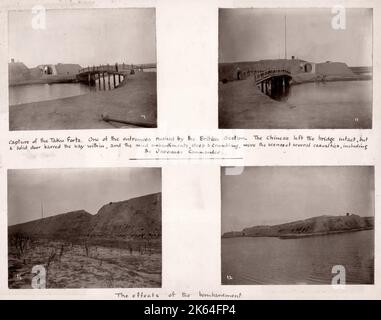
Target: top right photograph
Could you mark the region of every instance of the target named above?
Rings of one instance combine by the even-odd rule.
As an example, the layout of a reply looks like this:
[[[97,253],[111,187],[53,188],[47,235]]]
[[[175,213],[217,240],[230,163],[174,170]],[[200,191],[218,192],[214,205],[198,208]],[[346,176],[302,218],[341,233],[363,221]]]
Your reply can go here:
[[[372,129],[372,90],[373,10],[366,8],[355,8],[333,7],[335,8],[269,9],[238,8],[234,9],[219,9],[219,82],[218,89],[219,129]]]

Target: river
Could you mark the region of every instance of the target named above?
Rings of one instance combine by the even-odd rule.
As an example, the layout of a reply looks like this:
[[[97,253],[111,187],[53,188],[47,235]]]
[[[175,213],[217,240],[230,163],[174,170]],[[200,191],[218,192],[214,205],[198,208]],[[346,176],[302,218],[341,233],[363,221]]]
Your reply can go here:
[[[372,81],[366,80],[360,81],[343,81],[321,82],[314,82],[295,85],[291,85],[287,93],[277,97],[272,97],[277,100],[286,101],[291,105],[298,107],[310,107],[318,108],[321,106],[331,105],[333,107],[343,106],[349,108],[355,107],[359,109],[371,107],[372,99]]]
[[[372,284],[374,280],[374,230],[304,238],[283,240],[273,237],[252,237],[222,238],[222,284],[242,285],[259,284],[330,284],[333,276],[331,268],[335,265],[344,265],[346,272],[346,284]]]
[[[13,86],[9,86],[9,105],[17,105],[27,103],[51,100],[64,98],[86,94],[90,92],[102,90],[113,90],[119,83],[118,77],[115,77],[115,84],[111,75],[109,84],[108,78],[102,79],[100,84],[97,78],[95,82],[95,85],[90,87],[86,84],[78,83],[64,83],[42,84],[32,84]]]
[[[69,97],[74,96],[82,95],[94,90],[94,87],[90,88],[90,87],[84,84],[76,83],[59,83],[55,84],[33,84],[13,86],[9,87],[9,105],[15,105],[33,102],[43,101]]]

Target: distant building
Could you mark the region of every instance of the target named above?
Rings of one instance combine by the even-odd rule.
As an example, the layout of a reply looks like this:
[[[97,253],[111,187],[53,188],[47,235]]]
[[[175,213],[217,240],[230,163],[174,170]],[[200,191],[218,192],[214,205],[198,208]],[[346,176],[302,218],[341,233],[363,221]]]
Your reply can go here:
[[[47,65],[40,65],[36,68],[40,69],[41,73],[44,75],[57,75],[57,71],[54,65],[50,65],[51,64]]]
[[[27,80],[31,78],[30,70],[28,69],[26,65],[21,62],[17,62],[13,59],[12,58],[11,63],[8,64],[8,75],[9,81],[10,83],[14,82]]]
[[[311,62],[304,61],[300,63],[300,71],[305,73],[309,73],[313,74],[316,73],[316,64]]]
[[[25,64],[21,62],[17,62],[12,58],[10,63],[8,63],[8,68],[9,82],[11,85],[28,81],[43,80],[49,81],[50,78],[57,79],[75,79],[76,74],[78,73],[81,68],[81,66],[77,64],[63,64],[59,63],[55,65],[53,64],[43,64],[33,68],[28,68]]]
[[[338,76],[354,76],[354,74],[346,64],[342,62],[324,62],[326,63],[321,63],[317,64],[316,71],[317,74],[327,75],[327,76],[331,75]]]
[[[63,64],[59,63],[55,65],[51,64],[40,65],[36,68],[40,69],[41,75],[66,76],[74,76],[78,73],[81,68],[81,66],[77,64]]]
[[[66,76],[71,75],[76,75],[82,67],[78,64],[65,64],[59,63],[55,65],[56,70],[58,75]]]

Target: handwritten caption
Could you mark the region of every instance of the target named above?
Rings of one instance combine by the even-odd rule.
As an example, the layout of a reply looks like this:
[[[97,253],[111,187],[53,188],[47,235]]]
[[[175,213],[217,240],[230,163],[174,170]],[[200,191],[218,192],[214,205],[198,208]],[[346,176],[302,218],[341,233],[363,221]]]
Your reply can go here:
[[[352,150],[367,150],[369,146],[368,136],[358,135],[325,135],[320,133],[315,135],[293,134],[289,135],[267,134],[261,135],[255,134],[251,135],[227,134],[169,135],[147,136],[141,135],[137,136],[127,135],[108,135],[100,136],[92,135],[85,137],[70,136],[56,137],[35,137],[31,139],[19,138],[9,140],[9,151],[24,151],[73,150],[122,150],[129,150],[135,155],[143,158],[158,157],[211,157],[216,156],[220,157],[243,154],[247,152],[267,149],[286,150],[305,150],[310,149],[325,150],[337,150],[341,149]]]
[[[213,291],[209,292],[205,292],[200,290],[197,292],[188,292],[182,291],[180,292],[172,291],[168,293],[150,292],[124,292],[119,291],[114,293],[116,298],[125,299],[147,299],[164,298],[162,297],[171,298],[224,298],[239,299],[243,297],[241,292],[236,293],[216,292]]]

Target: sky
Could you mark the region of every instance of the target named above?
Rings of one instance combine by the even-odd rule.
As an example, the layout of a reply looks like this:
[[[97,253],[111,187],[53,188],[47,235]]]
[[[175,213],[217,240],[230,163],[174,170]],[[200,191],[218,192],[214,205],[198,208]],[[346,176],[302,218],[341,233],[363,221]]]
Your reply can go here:
[[[374,216],[374,167],[346,166],[319,167],[297,166],[293,167],[281,166],[265,166],[263,167],[246,167],[241,175],[225,175],[222,167],[221,182],[222,232],[235,231],[240,231],[244,228],[259,225],[272,225],[294,221],[322,215],[343,215],[348,212],[362,216]]]
[[[219,20],[219,62],[254,61],[264,59],[274,59],[285,58],[285,14],[286,18],[287,58],[290,59],[292,55],[301,59],[313,62],[323,62],[327,61],[344,62],[351,66],[372,66],[372,9],[346,9],[345,30],[336,30],[332,28],[331,21],[334,16],[328,8],[313,9],[220,9]]]
[[[46,29],[32,29],[32,19],[36,16],[30,11],[9,11],[9,61],[12,57],[17,61],[25,63],[29,67],[34,67],[41,64],[74,63],[84,67],[91,65],[122,63],[131,63],[136,64],[156,62],[156,40],[155,9],[150,8],[130,9],[100,9],[46,10]]]
[[[83,209],[94,215],[105,203],[121,201],[161,191],[161,168],[87,168],[85,169],[42,169],[8,170],[8,225],[16,224],[41,218],[41,205],[42,203],[44,217]]]

